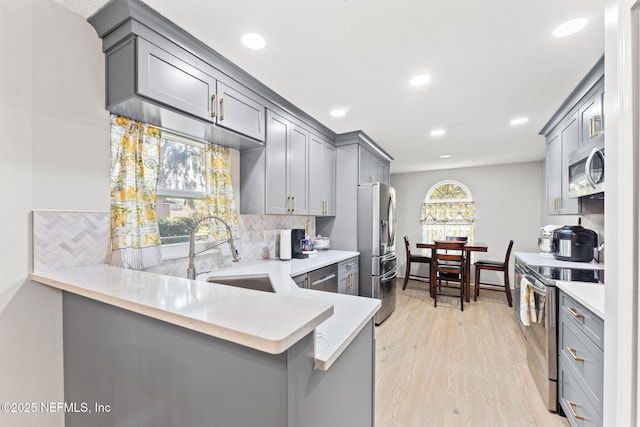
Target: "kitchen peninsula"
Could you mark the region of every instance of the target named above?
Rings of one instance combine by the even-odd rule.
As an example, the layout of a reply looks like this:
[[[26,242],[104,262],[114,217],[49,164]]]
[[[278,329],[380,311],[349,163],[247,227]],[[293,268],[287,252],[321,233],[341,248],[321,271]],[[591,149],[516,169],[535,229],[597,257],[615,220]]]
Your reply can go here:
[[[216,271],[220,280],[231,277],[268,277],[275,292],[263,292],[206,282],[207,275],[198,281],[100,265],[33,273],[32,280],[63,290],[64,353],[65,357],[65,400],[106,404],[112,408],[110,413],[67,413],[66,424],[104,426],[125,424],[172,425],[279,426],[372,425],[374,397],[374,354],[373,317],[381,303],[377,300],[298,288],[290,276],[357,256],[354,252],[326,251],[308,259],[283,262],[275,260],[247,263]]]

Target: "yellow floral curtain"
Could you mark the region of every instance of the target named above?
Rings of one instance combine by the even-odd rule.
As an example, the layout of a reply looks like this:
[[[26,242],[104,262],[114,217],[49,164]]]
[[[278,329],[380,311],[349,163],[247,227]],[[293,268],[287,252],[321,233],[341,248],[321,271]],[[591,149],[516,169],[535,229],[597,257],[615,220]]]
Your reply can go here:
[[[231,165],[229,149],[224,147],[213,144],[207,144],[205,153],[206,157],[206,198],[207,206],[210,215],[216,216],[222,218],[231,228],[234,236],[238,236],[238,213],[234,198],[231,176]],[[216,240],[223,240],[228,238],[227,231],[223,224],[213,221],[211,233]]]
[[[453,222],[474,222],[475,216],[475,205],[473,201],[465,201],[461,202],[444,202],[424,203],[422,207],[420,220],[422,224],[448,223]]]
[[[112,254],[111,265],[126,268],[141,269],[162,263],[160,239],[155,209],[160,155],[160,130],[151,126],[121,117],[111,116],[111,234]]]

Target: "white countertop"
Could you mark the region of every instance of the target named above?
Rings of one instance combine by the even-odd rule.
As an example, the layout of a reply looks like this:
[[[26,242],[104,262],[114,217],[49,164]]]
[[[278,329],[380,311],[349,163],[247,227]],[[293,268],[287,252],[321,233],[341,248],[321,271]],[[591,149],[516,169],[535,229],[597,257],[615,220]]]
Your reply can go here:
[[[544,266],[568,268],[581,269],[605,270],[605,263],[587,262],[573,262],[558,260],[554,258],[552,254],[540,253],[516,252],[513,254],[527,264],[537,266]]]
[[[556,281],[556,286],[564,291],[569,295],[582,304],[595,314],[604,320],[605,319],[604,288],[603,284],[579,282]]]
[[[35,273],[30,278],[41,283],[229,341],[274,354],[283,352],[300,339],[316,329],[315,368],[327,370],[380,308],[380,300],[298,288],[290,277],[357,256],[357,252],[331,250],[319,252],[306,259],[286,261],[268,260],[235,264],[231,267],[198,276],[198,281],[100,265]],[[215,276],[240,276],[245,275],[268,275],[276,293],[256,291],[206,282],[207,277]]]

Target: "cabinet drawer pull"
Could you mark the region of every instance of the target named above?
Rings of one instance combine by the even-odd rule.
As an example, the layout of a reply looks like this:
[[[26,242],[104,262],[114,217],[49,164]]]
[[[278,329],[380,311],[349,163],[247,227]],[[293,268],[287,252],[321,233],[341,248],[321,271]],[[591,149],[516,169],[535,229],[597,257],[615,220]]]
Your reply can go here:
[[[566,349],[570,354],[574,361],[580,362],[584,362],[585,360],[584,358],[580,357],[578,357],[576,353],[576,349],[570,347],[566,347]]]
[[[574,318],[579,318],[584,319],[585,316],[583,314],[579,314],[575,308],[565,307],[566,311],[570,313]]]
[[[576,419],[581,420],[585,420],[585,417],[577,414],[575,410],[577,407],[577,403],[567,400],[565,400],[569,407],[573,417]]]
[[[220,119],[221,121],[224,120],[224,99],[222,98],[220,98]]]
[[[213,94],[211,97],[211,116],[212,118],[216,118],[217,114],[217,107],[216,98],[216,94]]]

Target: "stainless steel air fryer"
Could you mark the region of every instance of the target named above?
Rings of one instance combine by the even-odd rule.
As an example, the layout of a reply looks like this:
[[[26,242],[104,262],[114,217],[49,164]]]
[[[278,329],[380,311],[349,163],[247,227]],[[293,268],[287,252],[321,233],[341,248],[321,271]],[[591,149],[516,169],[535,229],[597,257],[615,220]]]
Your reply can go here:
[[[593,258],[594,250],[598,245],[598,240],[597,233],[591,230],[583,228],[581,225],[575,226],[566,225],[553,231],[552,250],[553,255],[557,260],[580,262],[590,262]]]

